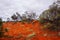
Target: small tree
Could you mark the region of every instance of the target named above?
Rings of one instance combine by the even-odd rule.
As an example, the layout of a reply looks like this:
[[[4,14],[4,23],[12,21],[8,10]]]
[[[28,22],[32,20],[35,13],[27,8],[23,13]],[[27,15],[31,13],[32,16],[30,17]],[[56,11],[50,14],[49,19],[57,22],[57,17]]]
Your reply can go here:
[[[10,21],[10,18],[7,18],[7,21]]]
[[[36,14],[35,12],[31,12],[27,11],[25,12],[27,16],[27,17],[31,19],[35,19],[37,15]]]
[[[26,14],[27,20],[28,22],[32,22],[33,19],[34,21],[36,17],[36,13],[27,11],[25,12]]]
[[[18,22],[19,21],[23,20],[22,19],[21,15],[17,12],[16,13]]]
[[[22,20],[25,20],[26,22],[27,17],[26,19],[26,14],[22,14]]]
[[[0,37],[3,37],[4,34],[3,29],[3,25],[2,18],[0,18]]]
[[[2,26],[2,18],[0,18],[0,26]]]
[[[14,13],[11,17],[14,21],[17,21],[17,17]]]

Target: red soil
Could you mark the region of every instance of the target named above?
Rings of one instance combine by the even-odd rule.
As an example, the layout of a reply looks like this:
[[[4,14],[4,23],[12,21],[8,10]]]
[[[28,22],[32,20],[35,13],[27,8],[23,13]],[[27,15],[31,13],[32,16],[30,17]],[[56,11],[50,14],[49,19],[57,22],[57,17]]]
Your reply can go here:
[[[33,22],[35,23],[30,23],[24,22],[26,23],[18,22],[14,23],[16,22],[7,22],[3,23],[3,28],[5,28],[3,29],[8,28],[8,32],[5,32],[4,35],[8,35],[14,38],[1,38],[0,40],[60,40],[60,37],[56,36],[48,36],[48,34],[58,34],[56,32],[52,32],[45,30],[47,31],[45,31],[41,29],[42,25],[37,21]],[[4,29],[4,31],[5,31],[5,30]]]

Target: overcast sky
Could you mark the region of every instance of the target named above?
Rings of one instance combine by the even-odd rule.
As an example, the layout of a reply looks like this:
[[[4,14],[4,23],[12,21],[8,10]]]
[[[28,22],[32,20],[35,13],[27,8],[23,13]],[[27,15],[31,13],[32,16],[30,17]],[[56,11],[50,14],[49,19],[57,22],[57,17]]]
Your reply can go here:
[[[11,16],[12,15],[16,12],[20,12],[18,13],[23,14],[23,12],[28,10],[29,11],[34,11],[38,14],[42,13],[41,12],[49,7],[49,5],[50,5],[56,0],[0,0],[0,17],[3,17],[4,20],[6,20],[6,18]]]

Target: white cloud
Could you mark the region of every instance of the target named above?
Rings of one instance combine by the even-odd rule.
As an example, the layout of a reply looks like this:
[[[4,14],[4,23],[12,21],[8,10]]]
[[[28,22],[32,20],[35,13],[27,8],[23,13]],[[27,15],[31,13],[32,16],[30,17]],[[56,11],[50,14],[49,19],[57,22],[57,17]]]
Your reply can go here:
[[[9,17],[16,12],[20,12],[21,15],[24,11],[28,10],[31,10],[36,11],[37,14],[40,14],[44,9],[49,8],[47,7],[51,4],[56,0],[0,0],[0,17],[7,17],[5,18]],[[5,20],[5,19],[4,18],[4,20]]]

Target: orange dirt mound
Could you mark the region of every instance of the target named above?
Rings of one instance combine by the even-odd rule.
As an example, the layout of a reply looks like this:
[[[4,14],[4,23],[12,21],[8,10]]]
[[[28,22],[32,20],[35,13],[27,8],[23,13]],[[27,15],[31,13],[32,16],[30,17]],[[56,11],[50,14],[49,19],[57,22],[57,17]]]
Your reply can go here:
[[[60,40],[60,37],[56,36],[48,36],[48,34],[46,33],[55,34],[57,33],[46,31],[45,31],[41,29],[42,25],[37,21],[32,22],[34,23],[30,23],[24,22],[25,23],[19,22],[7,22],[3,23],[3,28],[5,33],[4,34],[4,35],[8,35],[13,38],[1,38],[1,40]],[[7,32],[5,32],[5,29],[7,29]]]

